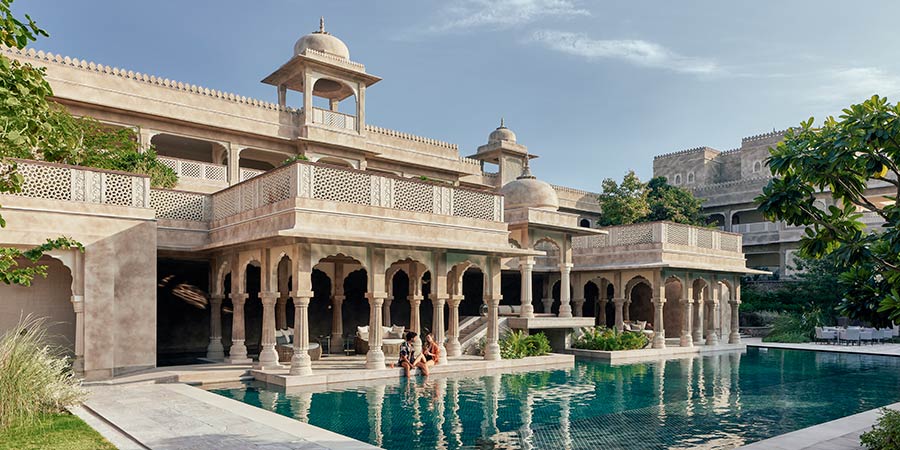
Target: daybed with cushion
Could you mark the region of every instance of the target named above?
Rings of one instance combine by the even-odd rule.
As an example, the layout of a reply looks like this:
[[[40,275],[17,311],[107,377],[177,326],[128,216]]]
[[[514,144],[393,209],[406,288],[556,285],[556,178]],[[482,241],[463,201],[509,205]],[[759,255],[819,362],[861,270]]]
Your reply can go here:
[[[279,362],[284,363],[289,363],[293,356],[293,329],[288,328],[284,330],[276,330],[276,350],[279,356]],[[311,360],[319,360],[322,354],[322,349],[319,343],[311,342],[309,344],[308,350]]]
[[[393,327],[381,326],[382,346],[382,350],[385,354],[385,358],[388,362],[393,358],[399,358],[400,343],[402,345],[405,330],[403,326],[394,325]],[[369,349],[369,325],[362,327],[357,327],[357,331],[355,339],[355,348],[357,354],[366,354]]]

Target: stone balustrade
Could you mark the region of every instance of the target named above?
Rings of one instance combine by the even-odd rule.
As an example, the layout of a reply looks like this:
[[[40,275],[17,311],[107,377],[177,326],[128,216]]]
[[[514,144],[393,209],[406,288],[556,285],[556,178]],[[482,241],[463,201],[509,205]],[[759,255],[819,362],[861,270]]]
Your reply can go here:
[[[36,198],[143,208],[150,208],[150,180],[148,176],[122,172],[26,160],[15,160],[20,174],[24,179],[21,192],[12,195]]]
[[[363,171],[339,168],[315,163],[299,161],[243,182],[212,195],[212,220],[221,220],[231,216],[291,198],[305,198],[340,202],[394,209],[503,222],[502,195],[403,178],[376,175]]]
[[[313,123],[324,125],[328,127],[333,128],[355,131],[357,130],[357,121],[355,116],[334,111],[313,107]]]
[[[266,171],[256,169],[244,168],[240,168],[240,180],[245,181],[264,173]]]
[[[211,196],[206,194],[191,192],[162,189],[151,189],[150,194],[150,205],[156,212],[156,218],[161,219],[181,220],[185,221],[208,222],[211,218]]]
[[[227,183],[227,166],[223,165],[163,156],[156,157],[160,162],[169,167],[174,171],[179,178],[189,178]]]
[[[609,233],[605,235],[573,237],[573,249],[607,248],[612,247],[643,244],[666,244],[677,245],[739,253],[743,250],[741,235],[714,229],[667,222],[646,223],[603,228]]]

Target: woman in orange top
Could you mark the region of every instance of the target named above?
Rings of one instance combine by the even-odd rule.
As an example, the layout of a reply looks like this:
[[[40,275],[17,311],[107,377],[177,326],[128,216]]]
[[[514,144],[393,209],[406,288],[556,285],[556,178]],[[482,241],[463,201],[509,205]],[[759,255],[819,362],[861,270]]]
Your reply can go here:
[[[432,335],[430,333],[426,335],[426,341],[423,347],[423,353],[425,357],[425,362],[429,367],[439,363],[440,353],[439,347]]]

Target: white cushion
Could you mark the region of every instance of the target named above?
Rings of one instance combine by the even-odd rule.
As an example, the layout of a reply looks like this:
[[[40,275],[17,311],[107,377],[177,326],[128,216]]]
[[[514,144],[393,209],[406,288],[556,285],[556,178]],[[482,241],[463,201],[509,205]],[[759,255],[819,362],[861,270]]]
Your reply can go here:
[[[369,331],[369,327],[368,325],[366,326],[358,326],[357,329],[358,330],[357,333],[362,334],[362,333],[366,333],[366,335]]]

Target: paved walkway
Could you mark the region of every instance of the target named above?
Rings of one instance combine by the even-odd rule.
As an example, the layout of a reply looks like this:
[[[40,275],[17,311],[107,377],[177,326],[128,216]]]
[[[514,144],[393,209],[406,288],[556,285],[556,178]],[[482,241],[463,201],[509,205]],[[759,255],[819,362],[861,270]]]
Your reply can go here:
[[[122,435],[149,449],[235,450],[250,449],[258,450],[329,449],[354,450],[373,449],[377,447],[307,424],[184,384],[131,384],[111,386],[92,386],[90,398],[84,403],[84,408],[104,420],[119,433],[112,438],[121,440]]]
[[[877,355],[892,356],[900,356],[900,344],[891,343],[867,345],[841,345],[813,343],[800,343],[796,344],[788,343],[776,343],[762,342],[762,338],[746,338],[741,340],[748,346],[771,348],[822,351]]]
[[[778,450],[798,450],[805,449],[828,450],[852,450],[861,449],[859,438],[862,433],[870,430],[879,416],[879,408],[785,434],[754,443],[740,448],[748,450],[761,450],[765,449]],[[886,407],[900,410],[900,402]]]

